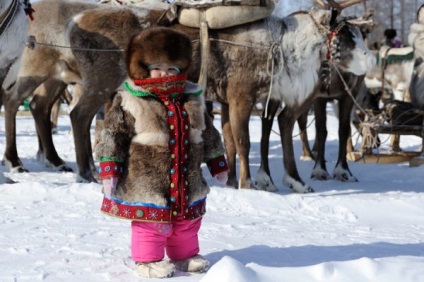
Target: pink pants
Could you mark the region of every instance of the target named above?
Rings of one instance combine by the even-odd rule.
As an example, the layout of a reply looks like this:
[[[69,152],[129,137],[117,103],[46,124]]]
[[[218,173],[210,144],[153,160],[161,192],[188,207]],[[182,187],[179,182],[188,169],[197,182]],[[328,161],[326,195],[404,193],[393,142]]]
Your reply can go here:
[[[192,221],[187,220],[177,221],[170,223],[157,223],[139,222],[133,221],[131,226],[132,230],[132,240],[131,244],[132,258],[135,262],[151,262],[163,260],[165,253],[165,249],[169,259],[177,261],[186,259],[198,254],[199,250],[198,234],[201,224],[201,218]]]

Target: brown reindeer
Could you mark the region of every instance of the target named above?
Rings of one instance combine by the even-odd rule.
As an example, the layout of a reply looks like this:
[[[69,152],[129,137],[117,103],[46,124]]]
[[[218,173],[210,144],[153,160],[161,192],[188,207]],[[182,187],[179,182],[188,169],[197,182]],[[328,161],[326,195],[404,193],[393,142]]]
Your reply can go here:
[[[295,15],[284,18],[271,17],[266,20],[231,28],[210,31],[211,49],[208,79],[207,98],[222,102],[222,125],[229,163],[231,168],[228,185],[243,188],[254,187],[250,176],[248,155],[250,147],[248,125],[251,110],[258,100],[264,98],[271,85],[273,95],[281,96],[294,116],[311,101],[311,93],[317,83],[319,66],[327,47],[326,31],[330,28],[331,13],[320,10],[313,10],[309,13]],[[131,36],[148,26],[154,25],[162,13],[161,9],[134,7],[132,9],[120,8],[107,8],[87,10],[74,17],[67,32],[79,74],[82,78],[83,94],[79,102],[71,112],[75,144],[77,153],[78,175],[80,180],[95,181],[96,174],[92,158],[89,134],[89,128],[91,121],[101,104],[119,87],[126,75],[124,66],[125,54],[115,50],[125,50]],[[343,49],[343,55],[338,65],[344,70],[359,74],[363,74],[371,63],[367,50],[361,48],[357,29],[346,22],[341,23],[333,19],[338,28],[340,45]],[[284,129],[288,138],[284,137],[284,159],[287,172],[287,182],[296,192],[310,192],[310,187],[304,184],[298,175],[294,160],[291,139],[292,125]],[[189,34],[194,40],[198,39],[198,30],[177,24],[172,26]],[[276,62],[272,86],[267,65],[272,61]],[[236,153],[240,160],[240,180],[238,183],[235,171]],[[194,43],[194,65],[199,66],[199,46]],[[63,10],[67,6],[78,5],[78,3],[56,1],[48,4],[53,5],[62,5]],[[190,74],[193,80],[198,77],[199,69],[192,69]],[[271,50],[280,50],[268,61]],[[110,52],[100,52],[96,50],[110,50]],[[82,49],[95,49],[90,51]]]

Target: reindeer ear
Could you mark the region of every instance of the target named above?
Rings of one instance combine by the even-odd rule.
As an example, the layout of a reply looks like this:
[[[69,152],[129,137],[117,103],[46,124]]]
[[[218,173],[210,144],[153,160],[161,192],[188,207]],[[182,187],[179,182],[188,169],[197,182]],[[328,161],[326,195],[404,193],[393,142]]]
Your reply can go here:
[[[313,7],[311,11],[311,15],[317,23],[318,23],[324,26],[328,26],[330,25],[331,15],[330,11],[328,10],[319,9],[315,7]]]

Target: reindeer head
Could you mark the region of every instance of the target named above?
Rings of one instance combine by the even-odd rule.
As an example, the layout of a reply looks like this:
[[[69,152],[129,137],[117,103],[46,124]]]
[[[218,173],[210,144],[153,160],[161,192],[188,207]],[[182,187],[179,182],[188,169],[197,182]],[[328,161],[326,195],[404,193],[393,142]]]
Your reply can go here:
[[[328,24],[329,28],[327,33],[328,39],[328,47],[326,56],[326,60],[335,63],[341,70],[352,73],[356,75],[364,75],[375,63],[375,59],[368,48],[365,46],[364,39],[359,28],[360,25],[357,19],[339,17],[343,9],[350,6],[365,1],[363,0],[349,0],[342,2],[336,2],[333,0],[328,0],[326,4],[320,0],[316,0],[323,8],[331,10]]]

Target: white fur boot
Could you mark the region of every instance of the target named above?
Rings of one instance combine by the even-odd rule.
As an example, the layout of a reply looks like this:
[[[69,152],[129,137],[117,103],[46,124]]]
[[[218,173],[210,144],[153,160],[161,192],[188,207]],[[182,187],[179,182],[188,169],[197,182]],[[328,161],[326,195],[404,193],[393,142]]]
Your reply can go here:
[[[161,260],[163,261],[144,263],[137,263],[136,267],[136,271],[139,275],[144,277],[147,278],[167,278],[172,277],[175,271],[175,265],[167,261]]]
[[[179,261],[172,261],[175,265],[177,269],[181,271],[188,272],[202,273],[207,271],[209,267],[210,263],[209,261],[205,259],[200,255],[196,255],[192,257],[185,260]]]

